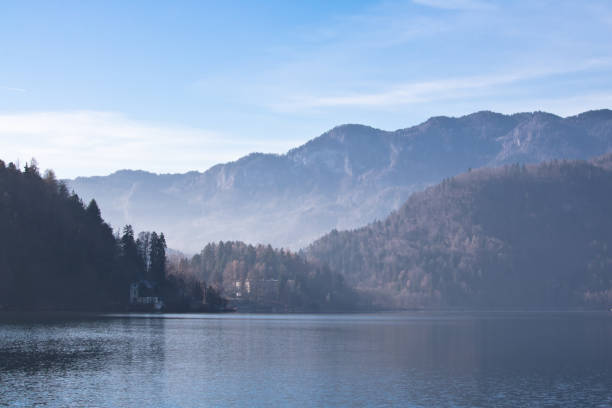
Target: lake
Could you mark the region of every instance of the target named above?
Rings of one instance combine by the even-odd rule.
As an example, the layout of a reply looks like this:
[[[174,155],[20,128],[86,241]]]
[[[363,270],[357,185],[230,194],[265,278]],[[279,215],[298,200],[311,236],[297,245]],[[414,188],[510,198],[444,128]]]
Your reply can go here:
[[[323,407],[612,407],[612,312],[423,312],[403,313],[326,315],[136,315],[66,316],[0,315],[0,406],[159,407],[207,407],[224,406],[247,407],[308,406]]]

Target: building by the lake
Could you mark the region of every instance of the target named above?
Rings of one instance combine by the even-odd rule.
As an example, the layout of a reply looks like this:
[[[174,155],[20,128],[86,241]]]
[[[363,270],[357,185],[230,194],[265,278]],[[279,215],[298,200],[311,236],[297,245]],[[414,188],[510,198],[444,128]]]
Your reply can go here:
[[[138,309],[143,309],[145,310],[149,309],[158,311],[163,309],[164,303],[162,299],[158,295],[157,287],[156,283],[148,280],[141,280],[133,283],[130,286],[130,305]]]

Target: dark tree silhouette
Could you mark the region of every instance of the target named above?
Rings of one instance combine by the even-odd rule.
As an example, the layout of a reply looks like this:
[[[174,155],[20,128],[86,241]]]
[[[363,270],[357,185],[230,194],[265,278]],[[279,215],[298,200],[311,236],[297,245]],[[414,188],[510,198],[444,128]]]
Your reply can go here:
[[[6,164],[0,160],[0,308],[25,309],[117,310],[126,308],[129,300],[129,285],[133,282],[146,278],[152,279],[160,290],[170,298],[181,298],[184,303],[189,303],[192,295],[182,288],[188,284],[181,278],[174,278],[170,284],[166,278],[166,244],[164,234],[150,233],[141,234],[146,240],[135,241],[133,228],[129,225],[124,227],[121,236],[114,238],[112,229],[103,220],[97,202],[93,200],[85,207],[78,196],[70,193],[63,182],[58,182],[53,171],[47,170],[42,178],[35,159],[27,163],[21,172],[14,163]]]

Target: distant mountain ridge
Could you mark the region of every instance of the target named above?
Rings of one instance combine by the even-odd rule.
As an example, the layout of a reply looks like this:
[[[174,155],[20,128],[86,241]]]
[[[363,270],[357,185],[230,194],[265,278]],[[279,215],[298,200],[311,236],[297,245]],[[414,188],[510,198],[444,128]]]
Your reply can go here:
[[[612,150],[612,110],[598,110],[565,118],[542,112],[507,115],[485,111],[457,118],[434,117],[419,125],[391,132],[360,125],[341,125],[283,155],[254,153],[233,162],[216,165],[202,173],[194,171],[183,174],[154,174],[142,171],[123,170],[104,177],[80,177],[66,182],[84,199],[96,198],[106,219],[114,226],[130,223],[137,229],[147,228],[167,231],[169,246],[193,253],[208,242],[223,240],[239,240],[251,243],[269,243],[277,247],[300,248],[332,229],[354,228],[385,217],[404,202],[413,192],[471,168],[501,165],[514,162],[535,163],[552,159],[586,159]]]

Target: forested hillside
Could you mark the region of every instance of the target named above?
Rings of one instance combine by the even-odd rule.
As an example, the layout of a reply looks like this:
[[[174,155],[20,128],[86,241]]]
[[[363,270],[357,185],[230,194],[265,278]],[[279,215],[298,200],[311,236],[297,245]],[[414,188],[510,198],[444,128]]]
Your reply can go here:
[[[289,251],[274,249],[270,246],[259,245],[255,246],[239,242],[221,242],[206,245],[202,251],[189,259],[182,259],[175,267],[179,275],[183,274],[192,275],[223,290],[223,294],[233,299],[239,309],[286,311],[328,311],[351,310],[366,306],[362,298],[345,284],[343,276],[325,267],[306,262],[303,257]]]
[[[612,299],[612,155],[590,161],[554,161],[535,166],[511,165],[493,169],[479,169],[445,180],[440,184],[413,195],[401,208],[386,219],[352,231],[334,231],[312,244],[306,252],[308,259],[328,264],[332,270],[342,273],[349,283],[369,292],[378,294],[380,303],[393,299],[392,305],[404,307],[441,306],[483,307],[569,307],[580,306],[609,307]]]
[[[6,307],[31,308],[74,308],[98,306],[110,302],[119,302],[121,290],[125,292],[126,280],[116,271],[116,243],[110,227],[103,222],[94,200],[85,208],[78,196],[69,193],[65,185],[58,182],[51,171],[41,177],[35,163],[26,165],[23,172],[11,163],[7,166],[0,160],[0,262],[0,304]]]
[[[130,223],[137,229],[155,229],[167,232],[170,247],[195,254],[205,243],[225,240],[271,244],[276,247],[301,248],[334,228],[343,229],[355,228],[385,217],[404,203],[412,193],[472,168],[491,167],[514,163],[533,163],[554,159],[587,159],[612,150],[612,110],[599,110],[565,118],[542,112],[507,115],[484,111],[460,117],[434,117],[419,125],[394,131],[385,131],[362,125],[344,125],[336,127],[283,155],[255,153],[233,162],[217,165],[202,173],[195,171],[183,174],[154,174],[141,171],[119,171],[108,176],[80,178],[68,181],[70,187],[83,197],[97,200],[107,220],[116,227]]]
[[[146,278],[156,283],[168,306],[176,309],[189,302],[192,297],[192,286],[198,282],[188,282],[182,277],[167,276],[164,234],[143,232],[136,239],[131,226],[126,226],[121,236],[115,237],[111,228],[103,220],[94,199],[86,207],[77,195],[69,192],[64,183],[57,181],[53,172],[48,170],[42,177],[34,160],[26,165],[23,171],[11,163],[0,162],[0,309],[33,310],[127,310],[130,283]]]

